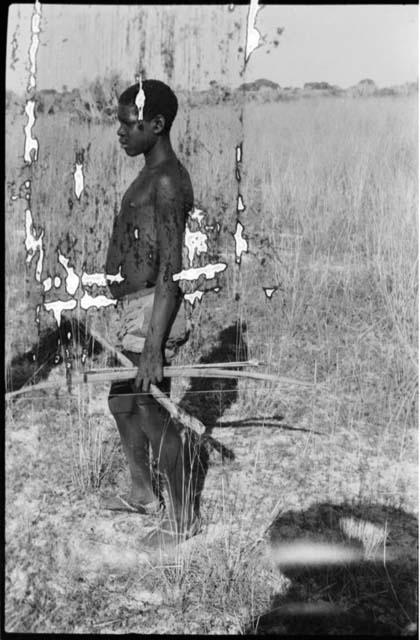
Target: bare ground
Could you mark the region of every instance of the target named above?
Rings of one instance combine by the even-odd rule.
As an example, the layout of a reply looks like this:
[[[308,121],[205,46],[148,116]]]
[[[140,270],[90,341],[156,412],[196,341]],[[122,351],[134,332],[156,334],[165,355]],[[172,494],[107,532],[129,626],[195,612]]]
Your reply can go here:
[[[235,388],[223,389],[219,381],[219,393],[209,393],[208,407],[200,400],[201,417],[213,415],[218,401],[221,420],[211,434],[236,456],[231,462],[213,450],[202,499],[203,530],[194,542],[194,551],[181,553],[169,568],[151,566],[141,550],[141,539],[153,526],[153,520],[140,515],[107,513],[100,509],[100,492],[126,489],[128,478],[115,427],[107,409],[105,385],[90,392],[74,390],[72,396],[20,398],[8,406],[6,439],[7,461],[6,543],[7,547],[6,628],[11,631],[91,633],[122,632],[161,633],[239,633],[246,630],[267,633],[313,632],[323,633],[400,633],[416,620],[417,531],[416,434],[408,429],[403,444],[397,423],[382,429],[362,420],[351,428],[340,417],[340,400],[332,394],[329,400],[295,387],[288,390],[285,411],[244,415]],[[282,573],[268,558],[277,543],[304,540],[350,543],[340,528],[340,517],[373,524],[386,533],[376,551],[382,561],[365,561],[356,566],[320,567],[305,566]],[[89,447],[96,456],[92,433],[101,441],[102,460],[95,466],[80,459]],[[316,609],[295,614],[283,608],[287,602],[312,603]],[[367,541],[357,537],[352,542],[364,548]],[[325,602],[331,609],[323,613]],[[270,408],[277,406],[271,397]]]

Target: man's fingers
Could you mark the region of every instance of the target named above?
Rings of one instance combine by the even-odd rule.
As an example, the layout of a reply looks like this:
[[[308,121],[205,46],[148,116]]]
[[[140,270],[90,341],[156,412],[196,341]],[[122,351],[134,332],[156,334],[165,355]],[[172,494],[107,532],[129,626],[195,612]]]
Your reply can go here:
[[[141,392],[148,392],[149,390],[150,384],[155,384],[154,378],[150,378],[142,376],[137,376],[135,382],[135,390]]]
[[[163,369],[158,367],[152,368],[145,366],[140,366],[135,380],[136,390],[148,393],[150,392],[150,385],[153,384],[155,385],[163,381]]]

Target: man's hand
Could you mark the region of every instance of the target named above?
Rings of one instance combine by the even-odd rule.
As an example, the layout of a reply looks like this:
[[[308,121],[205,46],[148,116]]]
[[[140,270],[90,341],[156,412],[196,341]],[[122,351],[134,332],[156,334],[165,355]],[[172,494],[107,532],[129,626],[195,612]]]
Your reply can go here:
[[[163,359],[161,349],[147,348],[146,344],[144,349],[140,356],[140,360],[134,386],[136,391],[148,392],[150,384],[155,384],[161,382],[163,378]]]

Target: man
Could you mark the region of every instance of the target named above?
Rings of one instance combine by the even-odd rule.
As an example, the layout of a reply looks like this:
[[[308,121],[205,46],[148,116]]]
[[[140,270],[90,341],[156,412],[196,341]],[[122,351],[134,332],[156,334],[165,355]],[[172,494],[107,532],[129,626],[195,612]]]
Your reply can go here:
[[[122,301],[123,323],[121,331],[123,351],[139,368],[133,384],[113,383],[108,404],[117,424],[131,474],[131,490],[127,496],[114,496],[104,501],[105,508],[149,514],[159,514],[160,503],[152,485],[149,457],[149,444],[161,475],[166,480],[169,498],[159,540],[164,536],[169,538],[192,535],[198,528],[199,489],[197,447],[191,444],[191,437],[184,443],[178,430],[166,412],[148,392],[150,382],[169,394],[169,379],[163,380],[164,353],[165,347],[174,347],[187,338],[181,290],[171,276],[182,269],[182,250],[186,216],[193,206],[193,191],[189,174],[176,157],[170,141],[170,130],[178,108],[176,96],[166,84],[156,80],[145,80],[142,84],[144,102],[142,115],[136,105],[139,83],[130,87],[119,97],[118,114],[120,125],[117,133],[121,145],[127,155],[133,157],[144,154],[144,166],[123,197],[120,212],[115,219],[106,262],[106,273],[117,273],[120,267],[124,281],[109,285],[112,295]]]

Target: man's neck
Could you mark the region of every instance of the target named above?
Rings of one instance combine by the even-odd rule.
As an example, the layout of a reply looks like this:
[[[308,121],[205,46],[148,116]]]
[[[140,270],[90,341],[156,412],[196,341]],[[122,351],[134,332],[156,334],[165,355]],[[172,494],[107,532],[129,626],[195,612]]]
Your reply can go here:
[[[148,169],[152,169],[159,165],[165,161],[175,157],[175,154],[173,150],[169,136],[161,136],[151,150],[144,154],[145,160],[145,165]]]

